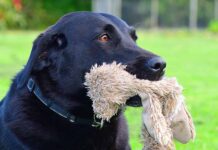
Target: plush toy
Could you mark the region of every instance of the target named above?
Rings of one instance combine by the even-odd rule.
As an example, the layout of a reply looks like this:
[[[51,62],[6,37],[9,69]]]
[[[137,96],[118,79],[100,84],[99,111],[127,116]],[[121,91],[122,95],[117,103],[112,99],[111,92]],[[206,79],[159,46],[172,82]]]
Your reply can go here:
[[[177,82],[175,78],[165,78],[159,81],[152,81],[140,79],[137,79],[136,76],[129,74],[125,69],[126,66],[115,63],[109,64],[104,64],[100,66],[95,65],[85,77],[85,84],[88,90],[88,95],[93,102],[93,109],[96,117],[102,119],[102,121],[109,121],[118,111],[120,107],[124,105],[129,98],[137,95],[140,96],[143,106],[143,111],[142,118],[143,122],[142,129],[142,133],[144,145],[144,150],[152,149],[153,150],[159,149],[162,150],[174,149],[173,138],[174,138],[183,143],[185,143],[194,138],[195,134],[194,126],[190,115],[185,106],[184,99],[182,93],[182,88]]]

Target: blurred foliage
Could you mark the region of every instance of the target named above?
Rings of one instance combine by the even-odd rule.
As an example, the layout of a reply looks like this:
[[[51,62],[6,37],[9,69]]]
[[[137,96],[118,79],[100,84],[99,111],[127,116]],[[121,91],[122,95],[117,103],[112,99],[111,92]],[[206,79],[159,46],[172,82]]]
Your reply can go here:
[[[20,12],[21,8],[13,6],[12,1],[6,0],[1,0],[0,3],[0,29],[5,29],[6,27],[9,28],[25,28],[27,24],[26,23],[25,17],[24,15],[21,11]]]
[[[162,27],[187,27],[189,23],[189,4],[190,0],[159,0],[159,26]],[[123,0],[122,12],[123,14],[123,19],[128,21],[129,24],[133,24],[136,26],[149,27],[150,25],[151,0]],[[198,0],[198,26],[201,27],[207,27],[209,21],[213,19],[214,15],[214,0]]]
[[[189,22],[189,6],[190,0],[177,0],[175,3],[175,0],[167,0],[163,1],[159,0],[159,10],[159,18],[160,26],[165,26],[172,27],[170,26],[177,27],[183,27],[188,26]],[[209,21],[213,18],[214,6],[214,0],[198,0],[198,26],[201,27],[206,27]]]
[[[64,14],[69,13],[67,12],[86,10],[88,11],[91,10],[91,0],[62,0],[64,1],[56,0],[36,0],[38,1],[30,0],[1,0],[0,3],[0,29],[8,28],[11,29],[18,29],[16,28],[25,29],[37,29],[44,28],[54,23],[59,18]]]
[[[208,26],[208,30],[214,33],[218,33],[218,20],[214,20],[210,21],[210,22]]]
[[[13,29],[39,29],[44,28],[54,23],[59,18],[63,15],[69,12],[76,11],[80,11],[84,10],[89,11],[91,10],[91,6],[92,0],[62,0],[64,1],[56,0],[6,0],[0,0],[0,29],[6,29],[4,28]],[[187,27],[189,23],[189,0],[159,0],[159,27]],[[150,27],[151,0],[122,0],[122,18],[130,24],[134,25],[137,27]],[[214,19],[214,0],[198,0],[198,27],[207,27],[210,20]]]
[[[66,0],[62,1],[58,0],[45,0],[47,1],[41,0],[34,1],[32,0],[23,0],[25,5],[24,9],[24,13],[26,17],[29,29],[30,28],[38,28],[38,27],[42,28],[54,23],[55,23],[56,20],[64,14],[69,13],[67,12],[86,10],[91,10],[91,1],[89,0]]]
[[[175,4],[175,1],[173,0],[161,1],[159,0],[159,20],[160,26],[169,26],[167,27],[176,26],[186,26],[188,25],[189,7],[189,0],[177,0]]]
[[[214,4],[215,0],[198,0],[198,26],[201,27],[207,27],[211,19],[212,21],[214,18]]]

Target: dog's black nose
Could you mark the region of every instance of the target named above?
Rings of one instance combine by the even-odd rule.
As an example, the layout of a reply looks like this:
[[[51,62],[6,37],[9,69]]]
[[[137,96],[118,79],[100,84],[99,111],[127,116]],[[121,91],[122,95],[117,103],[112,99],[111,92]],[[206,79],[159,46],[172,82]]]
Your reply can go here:
[[[158,72],[163,71],[166,66],[166,62],[160,57],[154,57],[146,61],[145,66],[145,67],[154,72]]]

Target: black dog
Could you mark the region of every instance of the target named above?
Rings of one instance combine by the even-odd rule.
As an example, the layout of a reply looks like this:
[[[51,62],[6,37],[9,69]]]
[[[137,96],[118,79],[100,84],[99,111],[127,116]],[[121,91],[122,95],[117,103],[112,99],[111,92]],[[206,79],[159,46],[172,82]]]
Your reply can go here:
[[[98,125],[98,120],[93,117],[92,102],[86,95],[86,90],[84,86],[84,76],[94,64],[110,63],[114,61],[128,65],[126,70],[140,78],[152,80],[159,80],[164,73],[165,63],[160,57],[138,47],[135,42],[137,38],[134,28],[130,27],[122,20],[113,16],[106,14],[86,12],[80,12],[78,13],[70,13],[61,18],[57,23],[50,27],[35,40],[29,60],[23,70],[15,77],[8,93],[0,104],[0,149],[17,150],[23,149],[48,150],[129,150],[127,126],[122,110],[101,128]],[[136,96],[127,101],[130,106],[136,105],[140,105],[140,101]]]

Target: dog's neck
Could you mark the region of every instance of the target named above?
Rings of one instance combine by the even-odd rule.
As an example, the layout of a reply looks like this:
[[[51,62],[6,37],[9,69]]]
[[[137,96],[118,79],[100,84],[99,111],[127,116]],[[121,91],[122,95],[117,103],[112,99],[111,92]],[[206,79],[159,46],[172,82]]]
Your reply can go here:
[[[94,113],[93,115],[92,103],[90,99],[86,96],[86,92],[85,88],[83,89],[79,89],[76,93],[64,94],[64,89],[59,89],[61,88],[57,86],[59,85],[48,76],[44,73],[43,75],[38,75],[34,77],[35,81],[37,82],[40,89],[44,96],[50,99],[56,103],[61,107],[67,111],[75,115],[82,117],[86,117],[88,118],[93,117]]]
[[[16,89],[16,81],[14,81],[11,86],[12,88],[9,92],[10,101],[5,102],[10,104],[8,104],[5,111],[5,120],[8,127],[23,143],[29,143],[33,145],[38,143],[39,139],[41,139],[41,142],[45,141],[45,137],[49,144],[52,141],[56,141],[60,138],[72,137],[76,132],[80,132],[84,130],[76,130],[79,128],[88,128],[98,132],[108,130],[112,128],[116,131],[118,120],[124,116],[122,114],[112,118],[109,123],[100,130],[98,128],[92,127],[89,125],[86,126],[77,124],[73,124],[66,119],[53,112],[43,104],[37,98],[34,94],[30,92],[26,86],[21,89]],[[86,107],[87,101],[90,99],[77,99],[79,95],[66,96],[59,94],[59,92],[52,86],[56,86],[50,81],[40,77],[39,81],[36,75],[35,78],[40,86],[44,94],[51,99],[59,103],[64,107],[79,117],[89,118],[93,119],[93,112],[91,104]],[[82,91],[77,93],[85,96],[86,92],[81,90]],[[62,137],[58,137],[54,136],[60,132],[62,133]],[[32,138],[27,138],[26,132],[30,134],[27,136]],[[36,143],[31,143],[35,140],[32,139],[35,138]],[[108,132],[109,136],[112,132]],[[45,135],[42,138],[41,135]],[[93,138],[92,134],[90,138]],[[22,130],[25,129],[25,132]],[[85,103],[84,105],[81,103]]]

